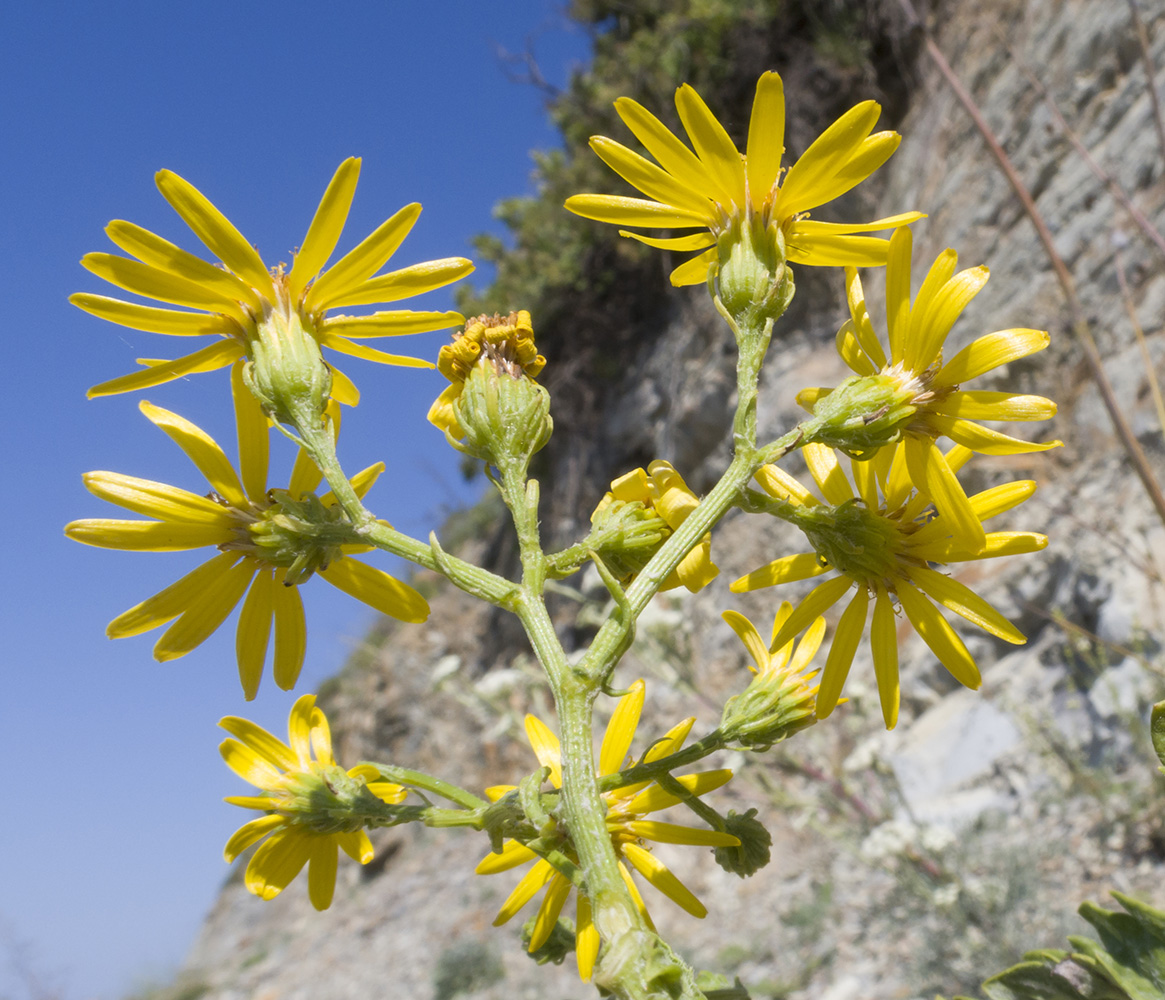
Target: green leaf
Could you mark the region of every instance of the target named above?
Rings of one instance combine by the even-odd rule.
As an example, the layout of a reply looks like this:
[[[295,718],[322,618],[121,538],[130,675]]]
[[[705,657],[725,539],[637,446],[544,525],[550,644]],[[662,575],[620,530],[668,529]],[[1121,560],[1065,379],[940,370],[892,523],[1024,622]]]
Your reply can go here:
[[[1155,751],[1162,765],[1161,769],[1165,774],[1165,701],[1160,701],[1153,706],[1151,714],[1151,737]]]

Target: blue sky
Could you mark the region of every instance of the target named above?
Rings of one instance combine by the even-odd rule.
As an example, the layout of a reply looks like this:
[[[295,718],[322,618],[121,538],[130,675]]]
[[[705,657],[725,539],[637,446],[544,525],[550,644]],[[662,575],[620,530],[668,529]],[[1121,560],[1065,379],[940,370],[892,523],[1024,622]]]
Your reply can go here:
[[[75,517],[117,515],[81,487],[81,472],[104,468],[205,491],[195,469],[136,409],[141,397],[192,418],[234,451],[225,372],[130,395],[86,402],[86,387],[131,370],[137,356],[170,356],[175,341],[110,325],[67,305],[70,292],[109,290],[76,263],[85,252],[113,249],[101,230],[111,218],[129,219],[197,253],[202,249],[153,186],[155,170],[171,168],[199,187],[270,260],[289,260],[335,167],[348,155],[364,156],[362,174],[341,252],[407,202],[420,201],[426,210],[391,266],[471,252],[469,237],[499,229],[490,212],[497,199],[530,191],[531,150],[556,144],[540,92],[508,81],[496,50],[521,51],[530,38],[546,78],[559,85],[589,54],[588,40],[551,0],[281,4],[214,1],[188,5],[39,3],[12,7],[0,45],[1,121],[8,153],[0,162],[6,232],[0,251],[7,280],[4,448],[11,472],[0,613],[5,665],[0,720],[14,763],[0,829],[0,996],[21,1000],[29,993],[11,967],[14,952],[65,1000],[109,1000],[176,965],[227,871],[220,857],[225,838],[246,817],[219,799],[239,790],[217,754],[219,716],[241,713],[283,733],[294,694],[280,692],[266,677],[256,703],[244,703],[233,662],[233,622],[187,658],[160,665],[150,657],[154,634],[110,643],[102,632],[107,621],[199,563],[199,554],[135,554],[85,548],[63,538],[62,525]],[[342,454],[352,471],[383,458],[390,468],[369,498],[375,512],[420,537],[478,491],[459,480],[457,457],[422,418],[442,384],[438,375],[348,361],[365,397],[345,422]],[[335,671],[372,622],[372,612],[315,580],[305,588],[310,646],[299,694]],[[397,340],[388,348],[433,358],[446,333]],[[438,291],[416,307],[449,309],[452,297]]]

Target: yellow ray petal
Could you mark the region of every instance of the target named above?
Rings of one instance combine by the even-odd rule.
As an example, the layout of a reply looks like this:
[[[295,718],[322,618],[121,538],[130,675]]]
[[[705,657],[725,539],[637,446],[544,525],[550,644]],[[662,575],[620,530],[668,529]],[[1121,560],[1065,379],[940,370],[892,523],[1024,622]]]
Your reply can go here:
[[[664,170],[613,140],[600,136],[595,136],[588,141],[592,149],[613,171],[652,200],[686,211],[697,213],[709,218],[715,218],[715,207],[707,197],[686,187]]]
[[[699,846],[738,846],[740,842],[736,836],[716,830],[695,828],[677,824],[648,820],[633,820],[626,823],[626,827],[638,837],[655,842]]]
[[[95,316],[120,325],[147,332],[176,336],[233,335],[242,335],[242,328],[231,318],[219,313],[195,312],[185,312],[139,305],[100,295],[85,293],[76,293],[69,297],[70,303]]]
[[[299,251],[295,256],[289,279],[289,299],[297,303],[308,283],[317,276],[336,247],[349,213],[360,171],[361,158],[351,157],[342,162],[328,184]]]
[[[836,507],[854,499],[854,493],[833,449],[818,443],[809,443],[803,447],[802,452],[810,472],[827,500]]]
[[[244,354],[244,348],[239,342],[232,340],[220,340],[200,350],[174,360],[161,362],[141,371],[137,371],[93,386],[87,392],[88,398],[117,394],[166,383],[186,375],[210,371],[225,367]]]
[[[228,551],[215,556],[168,587],[118,616],[106,628],[106,635],[112,639],[127,637],[151,630],[182,614],[216,580],[241,558],[240,553]]]
[[[925,593],[938,603],[1007,642],[1018,645],[1026,643],[1026,637],[1008,620],[984,599],[956,580],[924,567],[917,567],[911,570],[911,580]]]
[[[545,860],[539,860],[521,880],[503,904],[493,922],[493,926],[501,926],[517,913],[538,891],[557,874],[554,868]]]
[[[277,831],[259,846],[248,865],[243,879],[248,891],[266,900],[274,899],[296,877],[310,858],[313,835],[298,827]]]
[[[177,444],[217,492],[234,504],[245,504],[242,484],[229,460],[219,445],[203,430],[179,415],[143,400],[139,404],[139,410]]]
[[[373,860],[374,854],[374,849],[370,839],[364,829],[352,832],[336,834],[335,837],[339,846],[353,860],[361,864],[366,864]]]
[[[679,803],[681,799],[653,783],[635,796],[627,806],[627,811],[641,816],[668,808]],[[729,769],[720,769],[674,777],[689,792],[697,796],[701,796],[722,786],[732,779],[733,772]]]
[[[231,387],[236,423],[241,484],[246,494],[253,502],[263,504],[266,499],[269,456],[269,420],[244,382],[242,376],[244,362],[240,360],[233,365],[231,375]],[[240,497],[239,504],[244,503]]]
[[[887,262],[890,242],[881,238],[867,236],[803,233],[795,225],[787,240],[788,261],[814,266],[881,267]]]
[[[1045,349],[1050,342],[1050,335],[1045,331],[1017,328],[995,332],[980,337],[962,349],[944,365],[935,378],[933,385],[936,389],[959,384],[992,370],[1002,365]]]
[[[980,553],[973,553],[960,546],[952,539],[920,550],[920,555],[931,561],[948,563],[1036,552],[1046,548],[1048,540],[1046,535],[1030,532],[991,532],[986,535],[986,545]]]
[[[681,287],[702,284],[707,281],[709,269],[718,261],[718,250],[714,247],[673,269],[669,276],[669,280],[673,287]]]
[[[73,540],[96,547],[141,551],[167,552],[187,550],[223,544],[232,540],[234,531],[221,525],[159,522],[152,521],[103,519],[84,519],[71,522],[65,527],[65,534]]]
[[[558,738],[544,722],[531,714],[527,714],[524,721],[527,737],[540,765],[550,769],[550,780],[555,787],[561,787],[561,750]]]
[[[81,260],[81,264],[97,276],[129,292],[170,303],[227,315],[244,328],[250,324],[248,316],[236,301],[207,286],[139,261],[106,253],[88,253]]]
[[[163,662],[184,656],[199,645],[219,627],[241,599],[256,570],[256,563],[249,559],[244,559],[214,579],[186,610],[166,631],[154,646],[153,655],[158,661]]]
[[[159,236],[134,224],[121,220],[114,220],[106,228],[106,233],[118,247],[145,263],[214,290],[227,299],[242,303],[255,315],[262,314],[262,306],[259,298],[248,284],[228,271],[182,249]]]
[[[976,690],[981,686],[981,676],[971,655],[962,641],[939,611],[921,594],[906,582],[898,582],[896,590],[903,609],[914,628],[950,673],[964,686]]]
[[[927,414],[926,421],[937,433],[944,435],[975,452],[990,455],[1006,455],[1039,452],[1062,446],[1062,441],[1031,442],[1018,439],[967,420],[935,414]]]
[[[260,256],[246,239],[204,195],[181,177],[168,170],[161,170],[154,177],[161,193],[205,245],[233,272],[249,284],[271,302],[276,298],[269,273]]]
[[[370,361],[404,367],[423,368],[435,368],[432,363],[422,359],[388,353],[356,343],[325,333],[320,338],[321,345],[351,356]]]
[[[312,717],[315,707],[315,696],[310,693],[298,697],[289,714],[289,745],[299,761],[301,767],[309,768],[312,760],[311,749],[311,733]]]
[[[585,894],[580,892],[576,898],[576,960],[580,979],[584,982],[588,982],[592,979],[594,965],[598,955],[600,946],[600,937],[597,929],[594,925],[590,903]]]
[[[730,204],[742,210],[745,206],[745,176],[744,163],[739,152],[723,127],[694,89],[687,83],[677,89],[675,100],[677,111],[696,153],[714,181],[717,195],[716,199],[726,210]]]
[[[253,749],[234,739],[227,739],[220,744],[219,751],[225,763],[243,780],[261,789],[276,790],[281,787],[282,779],[281,770]]]
[[[224,848],[224,860],[228,863],[233,862],[241,853],[260,840],[273,830],[285,822],[282,816],[274,815],[269,815],[254,819],[245,824],[233,833]]]
[[[325,767],[332,767],[336,766],[332,745],[332,740],[329,726],[325,713],[317,706],[313,706],[310,718],[310,742],[316,760]]]
[[[822,673],[816,701],[816,714],[819,719],[825,719],[837,705],[854,656],[863,633],[869,604],[869,595],[865,587],[859,586],[854,597],[840,618],[831,646],[825,667]]]
[[[379,311],[367,316],[334,316],[326,318],[322,325],[322,332],[332,336],[357,339],[407,335],[444,329],[464,324],[465,320],[461,313],[454,311],[426,311],[397,310],[393,311]]]
[[[228,732],[277,769],[290,770],[297,768],[298,760],[287,745],[266,730],[249,720],[235,716],[227,716],[219,720],[218,725]]]
[[[817,506],[820,502],[797,479],[775,465],[766,465],[757,471],[755,478],[758,483],[770,496],[802,506]]]
[[[405,206],[383,223],[359,244],[314,281],[304,299],[306,310],[313,312],[332,307],[338,298],[368,279],[387,262],[399,247],[418,219],[422,209],[420,204],[412,203]]]
[[[415,589],[385,573],[356,559],[344,557],[336,560],[319,574],[337,588],[389,616],[405,622],[416,623],[425,621],[429,614],[429,607],[426,601]]]
[[[947,416],[973,420],[1028,421],[1049,419],[1056,415],[1057,409],[1055,402],[1041,396],[976,390],[952,392],[934,406],[934,411]]]
[[[83,474],[83,481],[87,489],[96,496],[136,513],[174,523],[212,525],[230,531],[234,524],[233,519],[221,505],[207,498],[173,486],[111,472],[97,471]]]
[[[636,137],[664,169],[690,190],[707,194],[717,189],[716,185],[706,166],[656,117],[632,99],[623,97],[613,102],[616,112]]]
[[[783,625],[778,635],[774,637],[771,648],[780,649],[838,601],[855,581],[843,575],[820,584],[803,599]]]
[[[601,744],[598,775],[609,775],[619,770],[628,756],[643,706],[645,694],[645,684],[641,678],[632,684],[625,695],[620,698],[605,731]]]
[[[331,394],[333,399],[346,406],[354,406],[358,405],[360,397],[359,391],[349,378],[333,365],[329,365],[332,375],[332,385]]]
[[[825,572],[828,567],[822,564],[815,552],[785,556],[751,572],[733,582],[730,586],[731,592],[736,593],[748,592],[784,583],[807,579]]]
[[[911,230],[907,227],[899,227],[891,237],[886,269],[886,288],[887,324],[891,363],[897,363],[903,360],[904,345],[908,332],[910,307],[912,238]]]
[[[782,80],[776,72],[769,71],[762,74],[758,81],[750,118],[746,149],[745,164],[750,197],[754,210],[759,212],[777,180],[784,150],[785,106]]]
[[[333,295],[329,301],[331,307],[342,307],[391,302],[437,289],[460,279],[473,272],[475,266],[467,258],[453,257],[418,264],[369,279],[341,294]]]
[[[873,375],[879,370],[870,359],[862,348],[856,335],[853,321],[849,320],[839,329],[835,339],[836,348],[843,361],[858,375],[867,376]],[[803,406],[801,394],[798,394],[798,402]]]
[[[531,953],[535,952],[545,944],[554,929],[572,887],[570,881],[560,874],[556,874],[548,888],[531,929],[531,938],[528,950]]]
[[[799,673],[805,669],[816,654],[822,642],[826,629],[826,620],[822,617],[818,617],[805,632],[789,664],[789,671],[793,673]],[[779,627],[774,627],[774,638],[779,632]],[[789,649],[788,644],[785,649]]]
[[[879,509],[878,487],[876,469],[873,462],[869,460],[865,461],[851,460],[851,472],[857,489],[858,495],[869,510],[875,511]]]
[[[952,326],[970,302],[986,284],[989,276],[988,268],[981,266],[964,270],[953,276],[939,289],[916,322],[915,313],[921,308],[922,291],[911,315],[911,330],[918,343],[917,364],[915,370],[924,370],[940,355],[941,349]],[[909,364],[911,355],[908,347],[906,356]]]
[[[618,863],[620,874],[641,917],[648,929],[654,932],[655,928],[641,895],[625,863],[621,859]]]
[[[753,624],[743,615],[733,610],[723,611],[721,617],[729,625],[741,640],[754,661],[756,671],[762,671],[767,667],[769,660],[769,650]]]
[[[884,352],[870,321],[862,284],[857,270],[850,266],[846,271],[846,280],[847,302],[854,327],[855,335],[862,349],[871,360],[875,368],[880,369],[886,366],[886,358]]]
[[[882,166],[893,154],[901,141],[901,135],[893,131],[885,131],[869,135],[839,168],[835,174],[835,182],[842,191],[847,191],[868,178]]]
[[[592,220],[628,226],[663,228],[682,228],[705,227],[710,223],[706,213],[698,213],[651,201],[621,196],[593,194],[582,194],[569,197],[564,206],[573,213]]]
[[[670,250],[680,252],[704,249],[715,245],[717,239],[711,232],[701,232],[679,237],[657,238],[639,234],[626,230],[620,229],[619,235],[659,249]]]
[[[833,199],[853,185],[846,180],[838,181],[836,175],[869,135],[880,114],[880,107],[875,101],[865,101],[853,107],[825,130],[788,171],[782,184],[775,209],[781,219],[806,211]]]
[[[1036,483],[1030,479],[1001,484],[983,491],[970,498],[968,502],[975,517],[982,522],[1014,508],[1029,499],[1036,491]],[[947,540],[951,534],[950,524],[941,515],[917,530],[907,541],[908,548],[918,555],[934,543]]]
[[[887,730],[894,729],[898,718],[900,697],[896,622],[890,597],[884,587],[879,586],[872,618],[870,640],[882,714]]]
[[[911,308],[909,329],[904,350],[907,365],[913,370],[920,371],[928,367],[930,362],[922,363],[923,344],[928,338],[927,320],[936,300],[944,286],[952,279],[958,260],[955,249],[948,248],[939,254],[929,269]],[[940,340],[938,345],[925,353],[932,357],[942,345]]]
[[[236,634],[236,655],[240,679],[246,701],[253,700],[258,691],[270,638],[273,612],[272,571],[263,567],[255,575],[241,609]]]
[[[512,869],[535,859],[539,856],[529,848],[513,840],[507,840],[500,853],[491,853],[481,860],[474,870],[476,874],[489,875]]]
[[[691,915],[702,919],[707,913],[706,908],[683,883],[650,852],[635,844],[630,843],[623,845],[623,853],[627,860],[648,882]]]
[[[946,462],[945,457],[930,438],[909,434],[905,438],[904,453],[911,480],[920,491],[930,496],[952,533],[970,549],[983,548],[985,534],[981,522],[974,512],[964,491]]]

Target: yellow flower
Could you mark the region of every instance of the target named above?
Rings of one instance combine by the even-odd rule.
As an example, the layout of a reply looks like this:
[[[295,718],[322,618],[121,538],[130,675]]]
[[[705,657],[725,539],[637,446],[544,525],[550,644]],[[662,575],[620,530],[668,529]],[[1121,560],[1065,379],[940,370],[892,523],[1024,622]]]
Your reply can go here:
[[[1049,335],[1044,331],[1020,328],[992,332],[976,339],[944,363],[943,346],[953,325],[990,276],[983,265],[955,273],[957,253],[948,248],[935,260],[914,301],[910,302],[912,235],[908,229],[900,229],[892,236],[886,274],[889,352],[887,356],[870,320],[860,279],[854,269],[847,269],[847,295],[851,317],[837,333],[838,350],[845,362],[860,376],[882,373],[896,379],[917,409],[905,429],[906,463],[915,486],[929,497],[970,547],[983,544],[983,531],[960,484],[934,440],[943,435],[976,453],[1003,455],[1042,451],[1061,445],[1059,441],[1036,443],[1020,440],[980,425],[977,420],[1008,421],[1044,420],[1056,415],[1056,404],[1041,396],[961,389],[961,383],[1048,347]],[[809,410],[831,389],[804,389],[796,398]]]
[[[699,499],[688,487],[680,474],[667,461],[657,460],[650,463],[647,470],[639,468],[620,477],[611,483],[611,490],[605,494],[591,517],[592,524],[596,524],[617,504],[640,504],[645,513],[658,515],[668,530],[659,538],[660,543],[682,524],[698,505]],[[677,568],[663,583],[660,589],[667,590],[683,585],[692,593],[699,591],[718,576],[719,569],[710,559],[710,532],[685,557]],[[648,552],[637,551],[636,539],[632,538],[625,549],[605,545],[599,552],[602,557],[611,561],[612,567],[617,574],[629,578],[642,569],[659,545],[650,546]]]
[[[373,277],[395,252],[418,219],[422,206],[415,203],[405,206],[327,270],[322,270],[336,247],[354,196],[361,160],[353,157],[342,162],[327,188],[289,273],[280,265],[269,269],[253,247],[207,198],[180,176],[163,169],[154,178],[163,196],[223,266],[213,264],[132,223],[116,219],[105,228],[111,240],[131,258],[105,253],[88,253],[81,262],[91,272],[127,292],[198,311],[156,308],[89,293],[76,293],[69,300],[81,309],[115,323],[149,332],[181,336],[218,335],[215,343],[175,360],[138,359],[147,368],[90,388],[89,397],[119,393],[161,384],[191,373],[220,369],[251,353],[249,345],[258,337],[300,328],[323,346],[359,358],[393,365],[432,367],[428,361],[378,351],[356,341],[447,328],[463,321],[457,312],[381,311],[366,316],[326,315],[328,309],[391,302],[439,288],[472,272],[473,263],[461,257],[425,262]],[[360,395],[348,379],[333,370],[333,396],[347,405],[355,405]]]
[[[490,363],[503,374],[534,379],[546,366],[546,359],[539,354],[535,346],[530,313],[524,309],[507,315],[477,316],[466,322],[464,331],[454,335],[452,343],[442,346],[438,355],[437,368],[451,383],[433,403],[427,417],[429,421],[455,439],[460,440],[466,435],[458,420],[454,406],[463,393],[466,380],[480,359]]]
[[[917,211],[861,224],[828,223],[810,220],[809,211],[842,195],[874,173],[896,149],[901,137],[893,131],[870,134],[879,116],[881,106],[870,100],[853,107],[815,140],[795,164],[782,171],[785,123],[783,84],[777,72],[765,72],[758,81],[749,126],[746,153],[740,154],[726,131],[692,87],[685,84],[676,91],[676,106],[694,153],[646,109],[628,97],[614,102],[617,113],[659,166],[609,138],[597,136],[590,140],[591,147],[613,170],[652,200],[600,194],[582,194],[567,198],[566,207],[577,215],[603,222],[640,227],[707,230],[686,236],[660,239],[620,230],[620,234],[658,248],[677,251],[706,250],[671,272],[674,286],[703,283],[717,257],[716,238],[742,220],[759,220],[765,230],[775,227],[782,233],[789,262],[811,265],[882,265],[887,259],[887,240],[862,234],[898,227],[923,217]]]
[[[874,600],[870,644],[886,728],[896,725],[899,705],[898,661],[894,601],[948,671],[963,685],[976,690],[981,685],[979,670],[965,645],[932,600],[1006,642],[1022,644],[1026,638],[984,599],[959,582],[932,568],[931,564],[961,562],[1036,551],[1046,547],[1046,536],[1029,532],[987,532],[982,548],[969,548],[946,514],[931,511],[927,497],[914,489],[908,470],[906,445],[884,450],[871,462],[850,461],[856,493],[832,449],[812,443],[803,449],[808,466],[826,502],[822,503],[792,477],[774,466],[763,467],[756,477],[767,493],[787,505],[787,515],[806,535],[815,551],[783,557],[733,582],[731,590],[738,593],[814,577],[833,569],[840,575],[816,587],[801,602],[775,634],[771,648],[779,649],[856,586],[856,592],[841,616],[821,678],[816,708],[819,719],[828,716],[836,706],[865,626],[871,596]],[[999,485],[969,498],[970,511],[979,524],[1026,501],[1035,492],[1035,482],[1021,481]],[[943,459],[955,472],[972,456],[970,450],[958,444]]]
[[[693,916],[704,918],[707,909],[647,848],[643,841],[710,846],[737,846],[740,840],[729,834],[642,818],[679,803],[679,799],[653,781],[635,783],[602,794],[607,807],[606,826],[619,859],[619,870],[647,925],[652,923],[627,865],[639,872],[647,881]],[[536,917],[529,950],[534,953],[549,939],[573,885],[545,859],[538,859],[505,901],[493,924],[497,927],[509,920],[544,887],[548,889]],[[632,763],[628,756],[642,710],[645,686],[639,679],[619,701],[601,742],[598,776],[612,775]],[[582,891],[576,897],[576,956],[581,979],[589,981],[600,947],[599,934],[592,921],[590,902]],[[559,740],[544,722],[527,714],[526,733],[540,764],[550,770],[550,782],[559,789],[562,779]],[[475,869],[478,874],[497,874],[539,858],[534,851],[511,839],[500,854],[488,854]],[[656,761],[680,750],[695,720],[690,717],[672,728],[646,751],[640,763]],[[725,784],[733,777],[731,770],[712,770],[675,777],[688,792],[700,796]],[[502,798],[514,786],[496,786],[486,790],[492,802]],[[564,853],[575,858],[564,833]]]
[[[429,605],[412,587],[350,556],[368,548],[350,543],[351,529],[330,492],[317,500],[313,493],[323,476],[302,451],[286,490],[267,490],[268,421],[242,382],[240,361],[231,374],[239,433],[240,469],[238,474],[219,445],[201,429],[177,415],[143,401],[140,410],[178,444],[208,481],[212,491],[204,496],[176,487],[110,472],[91,472],[83,478],[91,493],[152,520],[84,519],[67,524],[66,534],[79,542],[105,548],[161,552],[217,547],[220,552],[170,586],[115,618],[106,629],[111,639],[137,635],[173,621],[153,649],[160,662],[184,656],[212,634],[241,600],[236,647],[241,682],[248,700],[256,695],[274,622],[274,678],[280,688],[291,689],[302,667],[306,642],[303,608],[297,586],[315,572],[339,589],[389,616],[412,623],[426,620]],[[363,496],[385,467],[381,462],[353,476],[353,486]],[[339,408],[330,403],[334,431],[338,431]]]
[[[780,646],[767,645],[752,622],[739,612],[729,610],[722,613],[722,618],[738,635],[754,661],[748,666],[755,678],[745,691],[730,698],[724,707],[720,729],[731,742],[754,748],[766,748],[815,722],[815,700],[818,689],[813,683],[819,671],[805,671],[821,645],[826,626],[825,619],[818,616],[795,649],[792,639]],[[775,641],[793,610],[788,601],[781,604],[775,616],[771,635]]]
[[[256,842],[263,841],[248,863],[244,881],[249,892],[268,900],[278,895],[308,863],[308,895],[316,910],[328,909],[333,898],[339,849],[363,865],[373,859],[373,847],[362,827],[330,818],[343,811],[334,808],[329,816],[325,807],[366,789],[386,803],[397,804],[407,796],[406,788],[387,782],[366,783],[355,771],[346,772],[335,763],[328,724],[323,711],[315,706],[315,695],[300,696],[290,712],[288,745],[248,720],[228,715],[219,725],[237,738],[220,743],[220,752],[230,768],[265,794],[254,796],[230,796],[225,802],[267,813],[246,823],[229,838],[223,853],[228,864]]]

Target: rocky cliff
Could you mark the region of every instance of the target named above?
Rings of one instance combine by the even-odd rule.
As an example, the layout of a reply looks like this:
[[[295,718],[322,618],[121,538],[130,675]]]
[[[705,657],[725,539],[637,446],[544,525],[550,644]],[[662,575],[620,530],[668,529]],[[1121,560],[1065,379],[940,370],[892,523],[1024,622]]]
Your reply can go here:
[[[919,640],[903,646],[903,718],[894,733],[882,731],[868,652],[859,651],[847,692],[852,699],[825,724],[758,760],[740,758],[728,805],[757,808],[774,835],[772,865],[744,882],[686,851],[666,858],[710,908],[703,923],[655,904],[659,928],[697,966],[740,976],[756,998],[901,998],[967,991],[1030,948],[1060,946],[1064,932],[1080,932],[1075,906],[1114,887],[1165,904],[1165,803],[1146,739],[1146,704],[1164,695],[1165,531],[1116,437],[1082,357],[1060,287],[1020,205],[902,9],[833,2],[807,6],[846,29],[799,47],[784,33],[724,37],[741,48],[742,79],[771,66],[787,76],[794,150],[838,110],[874,91],[905,138],[874,193],[880,215],[918,207],[931,216],[916,226],[916,264],[953,245],[965,264],[988,263],[993,277],[952,333],[955,348],[987,330],[1039,325],[1052,331],[1053,347],[1005,373],[1007,386],[1048,394],[1062,403],[1052,431],[1066,447],[1041,455],[977,460],[977,484],[1034,477],[1041,487],[1011,525],[1050,534],[1044,554],[969,567],[958,575],[1019,623],[1031,641],[1019,649],[963,632],[985,673],[981,693],[958,689]],[[1159,480],[1165,480],[1165,452],[1148,374],[1165,360],[1165,261],[1080,158],[1025,71],[1045,87],[1086,148],[1150,219],[1165,225],[1165,169],[1142,53],[1125,0],[947,0],[925,12],[929,27],[1028,185],[1073,276],[1119,400]],[[236,871],[211,912],[176,991],[217,1000],[593,996],[569,966],[538,968],[523,954],[513,929],[489,926],[512,880],[473,876],[481,838],[406,829],[382,832],[374,864],[343,866],[333,909],[317,915],[298,885],[270,904],[246,895]],[[666,291],[659,255],[632,260],[648,309],[585,336],[555,338],[550,377],[559,429],[539,474],[552,501],[546,529],[568,538],[613,475],[653,457],[668,457],[698,489],[709,484],[728,456],[725,429],[733,390],[731,342],[702,295]],[[426,627],[390,628],[324,692],[342,761],[373,757],[437,765],[468,788],[517,778],[532,766],[519,723],[526,710],[549,716],[545,694],[517,636],[454,590],[441,589]],[[620,678],[648,678],[647,719],[661,730],[688,713],[711,725],[724,698],[744,684],[743,652],[718,615],[733,606],[762,622],[784,594],[729,595],[726,583],[756,565],[758,553],[796,552],[797,539],[779,523],[733,516],[713,539],[722,578],[697,596],[664,599],[645,621]],[[832,342],[840,318],[840,273],[801,271],[797,301],[774,343],[762,393],[761,428],[774,436],[798,419],[792,396],[803,386],[834,383],[843,373]],[[1165,66],[1165,7],[1141,3],[1153,62]],[[494,539],[489,558],[504,565],[507,546]],[[1134,338],[1130,309],[1145,330],[1145,349]]]

